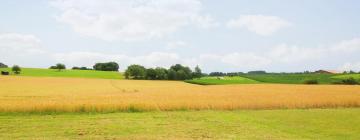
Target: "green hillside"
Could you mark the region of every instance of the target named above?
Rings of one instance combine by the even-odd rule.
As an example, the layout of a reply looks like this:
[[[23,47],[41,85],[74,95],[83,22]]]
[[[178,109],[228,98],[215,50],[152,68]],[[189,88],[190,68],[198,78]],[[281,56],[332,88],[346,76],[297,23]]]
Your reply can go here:
[[[236,77],[229,77],[225,76],[227,77],[203,77],[198,79],[188,80],[186,82],[194,84],[205,85],[216,85],[233,84],[253,84],[260,83],[258,81],[242,77],[234,76]]]
[[[60,71],[52,69],[31,68],[22,68],[21,74],[18,75],[21,76],[26,76],[45,77],[68,77],[87,78],[93,78],[112,79],[121,79],[123,78],[122,73],[116,72],[101,71],[89,70],[62,70]],[[0,71],[11,71],[10,68],[0,68]],[[16,75],[12,73],[11,73],[12,76]]]
[[[345,75],[340,75],[332,77],[334,79],[344,79],[353,78],[359,81],[360,81],[360,74],[347,74]]]
[[[316,80],[320,83],[318,84],[330,84],[338,80],[331,77],[336,76],[338,75],[334,74],[243,74],[242,77],[244,77],[258,81],[266,83],[272,83],[291,84],[303,84],[305,80]]]

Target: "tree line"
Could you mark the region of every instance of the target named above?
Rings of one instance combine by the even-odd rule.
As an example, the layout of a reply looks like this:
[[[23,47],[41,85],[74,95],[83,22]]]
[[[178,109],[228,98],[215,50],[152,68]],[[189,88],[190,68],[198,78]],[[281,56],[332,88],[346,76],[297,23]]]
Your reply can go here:
[[[88,68],[83,66],[81,67],[75,66],[71,68],[74,70],[90,70],[107,71],[118,71],[119,67],[119,65],[115,62],[108,62],[104,63],[97,63],[92,67],[94,68]],[[50,66],[49,69],[56,69],[60,71],[64,69],[66,69],[66,68],[65,64],[59,63],[53,66]]]
[[[168,69],[160,67],[152,68],[145,68],[144,66],[133,64],[135,65],[132,65],[128,66],[124,74],[126,79],[147,80],[186,80],[195,78],[199,78],[203,75],[198,65],[195,68],[193,72],[189,67],[178,64],[172,66]]]

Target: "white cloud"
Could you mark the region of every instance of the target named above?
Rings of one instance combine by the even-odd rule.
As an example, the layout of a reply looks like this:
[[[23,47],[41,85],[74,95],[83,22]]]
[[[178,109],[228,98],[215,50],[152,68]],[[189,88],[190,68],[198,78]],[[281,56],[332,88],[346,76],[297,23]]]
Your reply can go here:
[[[98,38],[109,41],[114,40],[133,41],[160,38],[173,32],[186,25],[195,24],[205,28],[208,27],[213,26],[213,19],[209,16],[203,16],[199,14],[202,8],[202,3],[198,0],[105,0],[107,1],[99,0],[57,0],[51,3],[55,7],[61,10],[60,15],[56,18],[61,22],[70,25],[75,31],[84,35]]]
[[[230,53],[232,54],[228,54],[221,57],[222,62],[227,63],[225,64],[230,64],[233,66],[239,67],[240,68],[242,67],[247,69],[262,68],[265,66],[269,65],[271,62],[272,61],[264,57],[257,55],[253,53]]]
[[[279,17],[274,16],[254,15],[243,15],[236,19],[233,19],[228,22],[227,25],[230,28],[238,29],[245,28],[252,32],[256,32],[255,33],[263,36],[267,36],[272,34],[283,28],[290,26],[291,24],[290,22],[286,20]]]
[[[170,42],[167,44],[167,48],[169,49],[180,48],[188,47],[189,46],[186,42],[182,41],[172,41],[174,42]]]
[[[360,71],[360,62],[354,63],[347,62],[345,63],[341,66],[338,68],[338,70],[343,71],[350,71],[351,70],[356,71]]]
[[[267,51],[259,52],[235,52],[224,54],[213,53],[201,54],[190,57],[183,57],[176,53],[160,52],[152,52],[146,55],[131,56],[122,54],[107,54],[87,52],[78,52],[59,54],[55,55],[56,60],[70,65],[79,66],[84,65],[91,66],[96,62],[115,61],[119,63],[123,69],[131,64],[140,64],[149,67],[161,66],[162,67],[167,67],[178,63],[187,65],[192,67],[199,65],[206,70],[213,71],[220,71],[224,69],[230,69],[239,71],[243,71],[265,69],[271,66],[291,66],[295,65],[300,66],[296,68],[304,67],[304,71],[311,66],[315,66],[320,63],[323,67],[327,65],[323,63],[332,63],[330,58],[337,58],[341,60],[337,62],[342,62],[340,56],[358,54],[356,47],[356,39],[352,39],[350,40],[345,40],[327,47],[304,47],[293,45],[281,44],[273,47],[269,47]],[[355,63],[347,63],[338,69],[348,70],[352,69],[357,70],[359,64]],[[178,41],[168,43],[168,46],[175,47],[184,47],[188,45],[184,42]],[[339,51],[339,47],[345,50],[354,50],[352,51]]]
[[[198,27],[207,29],[208,28],[216,27],[220,25],[220,23],[215,21],[215,20],[212,16],[208,15],[204,15],[206,16],[194,16],[192,19],[193,21]]]
[[[325,57],[328,53],[329,52],[328,49],[320,47],[306,47],[290,46],[286,44],[282,44],[271,48],[271,49],[267,54],[268,57],[274,61],[287,63],[291,63],[304,61],[320,59],[320,58]]]
[[[342,52],[350,52],[359,51],[360,49],[360,38],[353,38],[355,39],[341,41],[341,42],[331,48],[332,51],[339,52],[339,51]]]
[[[4,34],[0,34],[0,61],[5,61],[5,63],[11,64],[15,64],[25,66],[31,66],[38,61],[45,55],[47,55],[46,49],[42,47],[40,39],[33,35],[28,34],[8,33],[2,33]]]

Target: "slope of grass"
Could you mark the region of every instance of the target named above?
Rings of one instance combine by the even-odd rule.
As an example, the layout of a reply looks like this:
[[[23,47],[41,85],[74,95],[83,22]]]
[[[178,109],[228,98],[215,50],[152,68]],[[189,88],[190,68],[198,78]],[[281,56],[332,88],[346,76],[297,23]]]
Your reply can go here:
[[[315,109],[311,110],[272,110],[250,111],[197,111],[163,112],[130,113],[86,114],[79,113],[71,114],[50,114],[46,115],[36,114],[8,114],[0,113],[0,138],[3,139],[155,139],[240,139],[263,140],[274,139],[278,140],[309,139],[321,139],[334,140],[339,139],[356,140],[360,139],[360,109]]]
[[[21,76],[25,76],[44,77],[68,77],[87,78],[93,78],[112,79],[122,79],[122,74],[118,72],[97,71],[93,70],[62,70],[60,71],[52,69],[31,68],[30,68],[22,68],[21,74],[18,75]],[[11,71],[10,68],[0,68],[0,71],[6,70],[7,71]],[[14,75],[13,72],[12,75]]]
[[[340,80],[344,79],[347,79],[352,77],[353,78],[359,81],[360,81],[360,74],[348,74],[344,75],[340,75],[332,77],[332,78],[337,79],[342,79]]]
[[[218,85],[235,84],[253,84],[260,83],[260,82],[250,79],[242,77],[237,76],[235,77],[225,77],[221,78],[215,77],[203,77],[198,79],[188,80],[184,81],[186,82],[194,84],[205,85]]]
[[[336,76],[338,75],[336,74],[243,74],[241,76],[258,81],[266,83],[273,83],[292,84],[303,84],[305,80],[318,80],[319,84],[330,84],[336,81],[338,79],[334,79],[331,77]]]

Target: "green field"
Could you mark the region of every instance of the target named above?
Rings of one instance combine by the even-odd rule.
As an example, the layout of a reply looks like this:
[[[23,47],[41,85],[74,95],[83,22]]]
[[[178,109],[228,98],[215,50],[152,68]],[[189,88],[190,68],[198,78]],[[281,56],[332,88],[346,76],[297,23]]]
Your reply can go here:
[[[360,81],[360,74],[348,74],[344,75],[340,75],[332,77],[332,78],[337,79],[342,79],[353,78],[359,81]]]
[[[319,84],[331,84],[342,79],[348,78],[350,76],[358,77],[358,79],[360,79],[360,75],[346,75],[338,74],[340,75],[332,74],[244,74],[240,76],[229,77],[225,76],[224,79],[220,79],[217,77],[205,77],[198,79],[191,80],[187,80],[186,82],[195,84],[206,85],[213,85],[234,84],[247,84],[266,83],[270,83],[291,84],[303,84],[307,80],[318,80]]]
[[[68,77],[87,78],[93,78],[112,79],[121,79],[123,78],[121,73],[117,72],[100,71],[90,70],[62,70],[60,71],[52,69],[31,68],[23,68],[22,67],[20,76],[25,76],[44,77]],[[0,68],[0,71],[11,71],[10,68]],[[11,75],[14,75],[12,72]]]
[[[303,84],[305,80],[319,80],[317,81],[321,84],[332,84],[330,83],[337,81],[331,77],[336,76],[338,75],[332,74],[243,74],[245,75],[241,75],[241,76],[258,81],[266,83],[273,83],[292,84]]]
[[[222,78],[214,77],[202,77],[202,78],[190,80],[186,80],[186,82],[195,84],[204,85],[217,85],[234,84],[253,84],[260,83],[260,82],[250,79],[242,77],[220,77]]]
[[[360,139],[360,109],[313,109],[309,110],[271,110],[249,111],[192,111],[158,112],[128,113],[88,114],[54,114],[50,115],[40,114],[0,114],[0,138],[3,139],[252,139],[250,140],[263,139],[289,140],[296,139],[343,139],[356,140]]]

